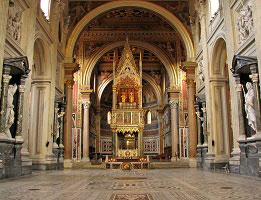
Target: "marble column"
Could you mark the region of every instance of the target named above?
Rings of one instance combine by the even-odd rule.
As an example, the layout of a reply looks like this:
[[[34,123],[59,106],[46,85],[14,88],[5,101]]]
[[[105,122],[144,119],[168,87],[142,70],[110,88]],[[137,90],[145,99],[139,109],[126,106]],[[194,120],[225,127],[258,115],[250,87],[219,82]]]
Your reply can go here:
[[[96,131],[97,129],[96,138],[96,153],[99,153],[100,151],[100,133],[101,117],[101,112],[100,108],[97,109],[96,120]]]
[[[206,106],[206,102],[203,102],[202,105],[202,109],[201,107],[203,114],[203,133],[204,141],[203,146],[208,146],[208,141],[207,126],[207,119]]]
[[[171,115],[171,124],[172,142],[172,156],[171,161],[175,161],[179,158],[177,156],[178,154],[178,134],[179,126],[178,109],[178,100],[170,100]]]
[[[89,130],[89,110],[91,103],[88,101],[83,101],[84,114],[83,119],[83,156],[82,161],[90,161],[89,154],[89,133],[90,135]]]
[[[193,79],[187,79],[188,100],[188,111],[189,136],[189,157],[192,158],[196,158],[197,137],[197,132],[196,117],[194,103],[194,96],[196,92],[195,85],[195,83]]]
[[[60,129],[60,143],[59,141],[60,145],[59,147],[62,148],[64,147],[64,117],[65,111],[64,113],[64,108],[62,105],[60,114],[59,118],[61,118]]]
[[[12,76],[9,75],[10,71],[10,69],[5,68],[2,80],[2,89],[1,98],[0,121],[0,138],[7,138],[6,134],[4,133],[4,129],[6,121],[6,116],[7,100],[8,90],[9,82],[12,77]]]
[[[159,153],[161,156],[164,152],[163,137],[163,110],[158,110],[158,115],[159,131],[159,137],[160,135],[159,140],[160,146]]]
[[[7,24],[8,14],[8,10],[9,0],[1,0],[0,3],[0,36],[0,87],[1,89],[2,81],[2,77],[4,54],[4,49],[6,36]],[[0,89],[0,97],[2,91]]]
[[[64,133],[64,146],[65,150],[64,157],[66,159],[71,159],[72,157],[72,100],[73,84],[74,84],[73,80],[67,80],[65,84],[66,105],[65,114]]]
[[[54,127],[53,142],[53,148],[58,148],[58,145],[56,139],[57,141],[57,133],[59,132],[58,128],[59,130],[58,123],[59,125],[58,118],[58,113],[59,109],[58,107],[58,103],[55,103],[55,105],[54,112],[55,110],[54,117]]]
[[[144,144],[143,139],[143,130],[139,130],[138,137],[138,149],[139,147],[138,151],[139,149],[138,153],[139,151],[139,156],[142,157],[143,155],[143,148]]]
[[[117,133],[115,129],[112,129],[112,156],[115,157],[117,156],[116,147],[116,135]]]
[[[201,142],[202,131],[201,126],[202,128],[201,117],[200,106],[201,105],[197,104],[195,106],[197,118],[197,129],[198,141],[197,146],[201,146],[202,145]]]
[[[26,75],[22,76],[22,77],[20,81],[20,85],[18,87],[19,96],[18,97],[18,102],[17,119],[17,123],[16,134],[16,138],[15,136],[16,140],[18,140],[23,141],[22,134],[22,128],[23,112],[23,107],[24,97],[25,87],[25,83],[27,76]]]
[[[112,88],[113,96],[113,104],[112,108],[115,109],[116,109],[117,100],[116,87],[117,86],[113,86]]]
[[[196,150],[197,144],[197,130],[196,115],[194,103],[195,93],[196,95],[195,75],[195,70],[197,66],[197,63],[193,62],[183,62],[181,68],[185,73],[186,71],[187,94],[188,95],[187,99],[188,103],[188,118],[189,138],[189,152],[190,166],[192,167],[196,167],[197,163],[196,158],[197,154]]]
[[[236,84],[235,88],[236,88],[237,99],[238,103],[238,113],[239,129],[239,136],[237,140],[239,141],[244,140],[246,139],[245,124],[244,124],[243,105],[243,99],[242,90],[242,86],[240,82],[240,75],[236,74],[234,76]],[[233,144],[235,149],[235,145],[239,146],[237,145],[239,144]]]

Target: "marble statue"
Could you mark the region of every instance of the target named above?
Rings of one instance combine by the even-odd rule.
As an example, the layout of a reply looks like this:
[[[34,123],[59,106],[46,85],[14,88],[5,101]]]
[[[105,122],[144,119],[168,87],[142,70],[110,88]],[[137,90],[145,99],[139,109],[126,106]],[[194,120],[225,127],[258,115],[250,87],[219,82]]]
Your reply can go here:
[[[13,103],[14,97],[15,92],[16,94],[17,89],[17,85],[15,84],[13,85],[9,85],[8,89],[7,104],[6,116],[5,131],[5,135],[6,133],[7,137],[12,138],[12,136],[10,132],[10,128],[13,124],[15,119],[14,107]]]
[[[204,83],[205,77],[204,78],[204,73],[203,60],[201,60],[198,65],[198,76],[199,78],[201,83]]]
[[[255,96],[254,89],[252,83],[248,82],[246,83],[247,93],[245,95],[245,109],[247,116],[249,126],[255,131],[256,131],[256,118],[254,106],[254,100]]]

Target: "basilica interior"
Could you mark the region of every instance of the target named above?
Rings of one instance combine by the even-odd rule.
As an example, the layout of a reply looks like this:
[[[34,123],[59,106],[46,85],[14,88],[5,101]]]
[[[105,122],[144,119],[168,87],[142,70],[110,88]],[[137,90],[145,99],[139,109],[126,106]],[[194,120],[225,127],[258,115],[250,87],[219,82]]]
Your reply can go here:
[[[30,175],[36,171],[63,170],[103,169],[109,173],[113,170],[120,174],[124,171],[158,169],[191,168],[210,172],[217,171],[227,174],[245,175],[256,178],[261,176],[261,120],[260,81],[261,43],[260,0],[108,0],[0,0],[0,175],[0,179]],[[115,195],[112,199],[162,199],[148,196],[122,197]]]

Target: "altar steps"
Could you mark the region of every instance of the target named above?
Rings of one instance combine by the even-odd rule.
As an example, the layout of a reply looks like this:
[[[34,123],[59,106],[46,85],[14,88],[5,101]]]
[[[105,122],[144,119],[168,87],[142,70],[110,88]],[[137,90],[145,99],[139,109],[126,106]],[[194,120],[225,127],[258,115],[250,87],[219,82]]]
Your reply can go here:
[[[190,167],[188,162],[186,161],[178,161],[176,162],[150,162],[150,169],[164,169],[179,168],[188,168]]]
[[[75,162],[77,163],[73,163],[72,169],[105,169],[106,167],[105,163],[89,162]]]

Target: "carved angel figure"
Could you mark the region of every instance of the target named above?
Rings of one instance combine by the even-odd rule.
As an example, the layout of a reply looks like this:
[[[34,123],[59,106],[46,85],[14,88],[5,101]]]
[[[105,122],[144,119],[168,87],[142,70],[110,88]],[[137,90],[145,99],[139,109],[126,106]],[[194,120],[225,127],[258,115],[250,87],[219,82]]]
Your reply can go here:
[[[15,92],[16,94],[17,89],[17,85],[15,84],[13,85],[9,85],[8,89],[7,104],[6,116],[5,131],[5,135],[6,133],[7,137],[12,138],[12,136],[10,132],[10,127],[13,125],[15,117],[14,119],[14,115],[15,115],[13,108],[14,109],[13,101],[14,97]]]

